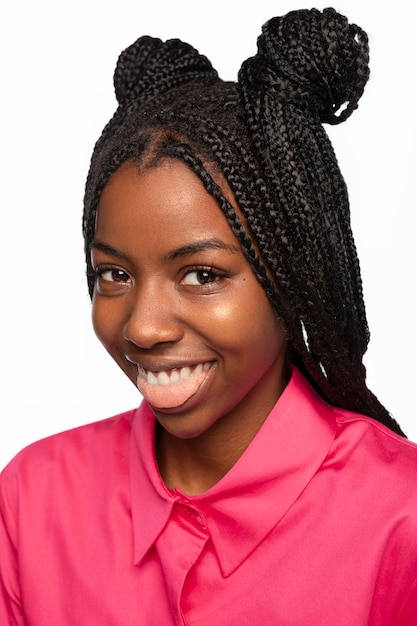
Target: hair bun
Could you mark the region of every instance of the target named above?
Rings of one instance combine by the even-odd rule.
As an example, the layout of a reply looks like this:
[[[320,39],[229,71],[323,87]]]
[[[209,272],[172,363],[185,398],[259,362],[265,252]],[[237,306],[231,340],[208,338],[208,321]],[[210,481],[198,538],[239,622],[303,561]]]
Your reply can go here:
[[[172,39],[165,42],[157,38],[143,36],[131,45],[120,54],[114,74],[114,84],[117,100],[121,105],[135,101],[140,104],[151,98],[162,94],[171,89],[187,82],[200,81],[215,81],[218,75],[208,59],[188,44],[176,39]]]
[[[271,19],[263,26],[262,33],[258,39],[258,53],[243,64],[239,74],[239,81],[258,91],[272,90],[283,101],[287,101],[307,110],[318,117],[321,122],[336,124],[345,120],[357,107],[369,75],[369,59],[368,38],[364,31],[331,8],[321,12],[317,9],[292,11],[285,16]]]

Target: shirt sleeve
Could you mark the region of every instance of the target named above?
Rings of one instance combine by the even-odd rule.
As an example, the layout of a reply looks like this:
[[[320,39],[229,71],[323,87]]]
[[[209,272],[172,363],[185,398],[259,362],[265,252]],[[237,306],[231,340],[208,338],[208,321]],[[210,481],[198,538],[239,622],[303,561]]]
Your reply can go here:
[[[17,536],[15,520],[6,496],[5,478],[4,473],[0,475],[0,624],[7,626],[24,626],[24,622],[21,605],[18,564],[17,553]]]

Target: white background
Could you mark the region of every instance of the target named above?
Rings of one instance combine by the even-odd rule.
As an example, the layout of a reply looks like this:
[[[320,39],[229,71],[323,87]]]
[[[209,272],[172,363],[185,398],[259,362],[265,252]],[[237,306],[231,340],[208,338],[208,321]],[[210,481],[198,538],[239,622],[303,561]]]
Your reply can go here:
[[[128,409],[140,402],[139,394],[109,358],[96,339],[90,326],[90,306],[84,275],[81,223],[83,188],[93,144],[116,107],[111,79],[118,54],[140,35],[183,38],[209,57],[224,79],[235,79],[241,61],[253,54],[261,25],[269,18],[297,8],[312,8],[301,1],[237,0],[211,0],[205,3],[194,0],[131,1],[79,0],[69,3],[42,0],[3,2],[1,13],[1,220],[1,325],[0,466],[4,465],[21,447],[40,437]],[[411,439],[417,441],[417,423],[414,402],[416,339],[415,329],[416,251],[415,241],[416,173],[416,49],[413,1],[375,2],[344,0],[333,6],[364,28],[370,35],[372,77],[358,110],[346,123],[329,130],[350,192],[354,232],[361,261],[366,302],[372,338],[366,358],[369,385],[399,421]],[[325,8],[329,3],[316,3],[316,8]]]

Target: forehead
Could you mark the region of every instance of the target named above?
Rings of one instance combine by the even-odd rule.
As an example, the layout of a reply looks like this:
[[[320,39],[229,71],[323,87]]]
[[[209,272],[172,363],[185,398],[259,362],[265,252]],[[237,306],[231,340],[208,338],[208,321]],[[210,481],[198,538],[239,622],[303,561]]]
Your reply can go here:
[[[165,245],[169,247],[183,245],[184,241],[210,237],[216,237],[236,246],[240,247],[224,215],[213,196],[209,194],[196,174],[180,161],[168,160],[151,169],[141,169],[131,164],[125,164],[111,177],[102,193],[98,206],[96,229],[96,238],[110,240],[113,246],[137,246],[146,240],[147,249],[151,243],[159,248]],[[230,190],[225,189],[225,183],[220,180],[223,192],[231,203],[235,204]]]

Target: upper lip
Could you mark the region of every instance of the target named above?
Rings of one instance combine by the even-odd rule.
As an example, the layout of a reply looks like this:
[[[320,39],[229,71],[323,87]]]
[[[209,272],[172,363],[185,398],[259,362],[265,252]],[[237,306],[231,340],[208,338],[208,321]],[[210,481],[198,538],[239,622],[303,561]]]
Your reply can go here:
[[[125,356],[127,360],[138,367],[140,367],[147,371],[158,372],[176,369],[180,369],[184,367],[193,367],[199,364],[214,361],[214,358],[188,359],[182,360],[178,358],[163,358],[165,359],[157,358],[152,359],[150,358],[137,358],[127,355]]]

